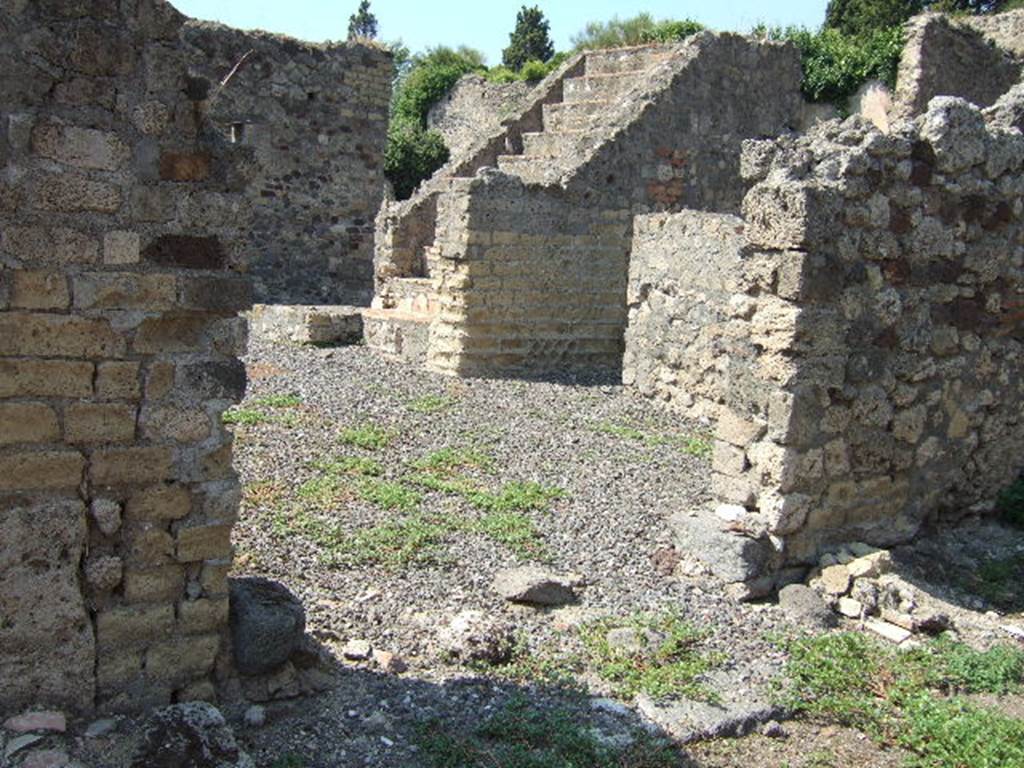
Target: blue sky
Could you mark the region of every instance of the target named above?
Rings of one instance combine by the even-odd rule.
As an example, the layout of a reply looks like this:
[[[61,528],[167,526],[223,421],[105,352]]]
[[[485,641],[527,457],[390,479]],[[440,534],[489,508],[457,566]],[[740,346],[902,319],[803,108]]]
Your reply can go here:
[[[657,18],[692,18],[714,29],[745,31],[758,22],[820,26],[828,0],[721,0],[717,2],[686,0],[592,0],[581,2],[526,0],[528,5],[538,4],[550,22],[552,37],[558,49],[569,48],[569,39],[589,21],[631,16],[642,11],[650,12]],[[523,0],[371,0],[371,9],[378,18],[381,39],[389,41],[400,37],[414,52],[429,46],[467,44],[483,51],[492,65],[498,63]],[[170,0],[181,12],[197,18],[219,21],[243,29],[257,28],[314,41],[345,38],[348,19],[358,5],[358,0]]]

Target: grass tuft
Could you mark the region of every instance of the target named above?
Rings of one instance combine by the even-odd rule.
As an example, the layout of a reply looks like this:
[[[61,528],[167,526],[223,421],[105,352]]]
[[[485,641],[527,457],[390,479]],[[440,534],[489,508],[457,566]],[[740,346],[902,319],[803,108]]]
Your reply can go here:
[[[355,427],[344,428],[338,438],[344,444],[351,445],[370,451],[380,450],[388,446],[395,437],[394,433],[372,424],[366,424]]]
[[[442,546],[451,529],[450,524],[419,514],[412,514],[401,518],[358,530],[347,535],[338,533],[327,549],[325,559],[333,565],[353,565],[378,564],[392,567],[435,562],[438,549]]]
[[[422,500],[422,494],[398,482],[388,481],[377,478],[368,477],[361,481],[356,488],[359,498],[383,509],[405,511],[411,511],[419,507]]]
[[[408,402],[407,405],[408,409],[414,412],[422,414],[432,414],[444,411],[454,406],[455,402],[454,398],[444,395],[425,395]]]

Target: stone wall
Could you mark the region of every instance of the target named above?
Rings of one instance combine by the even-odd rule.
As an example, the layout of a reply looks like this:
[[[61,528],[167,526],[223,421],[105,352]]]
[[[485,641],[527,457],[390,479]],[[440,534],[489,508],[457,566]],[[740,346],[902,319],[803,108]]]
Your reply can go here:
[[[180,30],[191,75],[210,85],[205,100],[208,115],[227,138],[253,150],[252,180],[242,200],[233,201],[235,215],[245,221],[247,262],[260,302],[282,304],[368,303],[373,291],[373,222],[382,200],[385,184],[382,159],[386,138],[392,71],[391,55],[382,49],[361,44],[313,44],[260,32],[243,32],[211,23],[188,21]],[[212,196],[193,199],[195,217],[222,212],[226,201]]]
[[[1024,27],[1024,10],[984,17],[951,17],[936,13],[926,13],[911,20],[906,26],[907,40],[898,69],[894,116],[908,118],[921,114],[935,95],[957,96],[983,107],[989,106],[1021,79],[1024,65],[1024,43],[1020,42],[1020,32]]]
[[[683,334],[651,313],[673,282],[691,281],[693,264],[719,260],[723,267],[665,302],[672,314],[700,327],[697,346],[636,377],[637,382],[681,403],[717,413],[713,474],[720,507],[716,525],[682,520],[692,544],[722,549],[730,536],[741,565],[722,564],[719,575],[747,582],[783,566],[812,562],[822,550],[855,539],[882,545],[909,539],[929,516],[990,510],[994,497],[1021,472],[1024,446],[1024,221],[1024,139],[1019,132],[987,126],[979,109],[962,100],[940,97],[916,123],[903,123],[888,137],[855,120],[824,125],[805,137],[750,144],[747,168],[764,179],[744,199],[744,233],[725,248],[705,233],[727,221],[682,213],[677,220],[651,220],[636,228],[645,265],[637,268],[637,287],[666,269],[658,290],[637,291],[628,338],[672,348]],[[706,379],[722,382],[718,389],[699,386]],[[677,394],[677,383],[695,402]]]
[[[452,183],[450,191],[438,198],[438,233],[436,243],[439,273],[440,316],[431,328],[428,363],[433,368],[463,375],[492,375],[508,372],[541,373],[585,369],[618,369],[621,363],[625,309],[624,298],[631,224],[629,211],[582,206],[557,190],[528,187],[516,178],[492,171]]]
[[[0,712],[30,704],[119,711],[214,695],[211,681],[228,615],[226,575],[231,562],[230,533],[240,494],[220,413],[243,395],[245,324],[236,314],[250,305],[250,282],[233,271],[247,247],[236,228],[254,151],[225,144],[207,118],[208,98],[216,84],[189,73],[190,53],[179,42],[185,19],[162,0],[5,3],[0,14],[0,163],[0,560]]]
[[[522,81],[507,83],[492,83],[480,74],[468,74],[459,80],[449,93],[430,108],[427,118],[427,126],[441,134],[452,156],[463,155],[480,137],[496,130],[503,120],[519,112],[524,98],[532,86]]]

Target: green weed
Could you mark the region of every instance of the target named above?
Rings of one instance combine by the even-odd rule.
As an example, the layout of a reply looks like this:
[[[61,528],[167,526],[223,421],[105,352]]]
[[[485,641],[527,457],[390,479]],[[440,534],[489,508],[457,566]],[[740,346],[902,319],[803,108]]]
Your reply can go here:
[[[237,407],[226,410],[222,415],[222,422],[226,425],[231,425],[252,426],[270,421],[270,416],[254,409],[246,408]]]
[[[276,409],[293,408],[302,404],[302,398],[296,395],[291,394],[287,395],[272,395],[252,400],[252,406],[259,407]]]
[[[377,461],[367,457],[345,457],[329,461],[319,461],[312,464],[314,468],[329,474],[340,475],[344,474],[371,477],[376,477],[382,475],[384,470],[383,466]]]
[[[471,523],[472,529],[507,547],[520,559],[543,559],[547,555],[540,535],[531,519],[518,512],[492,512]]]
[[[420,727],[418,745],[431,768],[650,768],[673,768],[681,762],[676,748],[639,730],[633,734],[628,746],[604,741],[580,718],[565,710],[539,708],[523,697],[517,697],[467,735],[454,734],[442,721],[432,721]]]
[[[411,511],[417,508],[422,501],[422,494],[398,482],[387,481],[376,478],[365,478],[356,487],[357,494],[361,499],[381,508],[389,510]]]
[[[639,614],[623,619],[603,619],[584,626],[581,630],[581,638],[585,647],[587,665],[614,688],[616,695],[629,699],[639,693],[645,693],[655,698],[667,698],[675,696],[711,700],[716,696],[698,681],[701,676],[724,661],[721,654],[706,651],[701,647],[708,634],[692,626],[675,613]],[[607,641],[610,630],[630,630],[636,645],[632,648],[614,647]]]
[[[422,414],[432,414],[444,411],[452,407],[455,403],[455,399],[449,396],[443,395],[425,395],[408,402],[407,406],[411,411]]]
[[[637,427],[609,422],[601,422],[592,426],[595,431],[621,439],[638,442],[649,448],[669,445],[677,448],[686,454],[702,459],[710,457],[713,449],[712,441],[708,436],[702,435],[661,434],[642,430]]]
[[[412,462],[413,469],[429,472],[449,474],[460,469],[475,468],[487,471],[493,467],[493,458],[483,451],[472,447],[456,448],[447,447],[430,453]]]
[[[339,436],[339,440],[344,444],[351,445],[367,450],[373,451],[383,449],[391,443],[396,435],[392,432],[371,424],[366,424],[360,426],[343,429]]]
[[[337,533],[324,558],[333,565],[350,565],[379,564],[392,567],[435,562],[437,551],[451,531],[451,524],[419,514],[414,514],[358,530],[350,534]]]
[[[335,475],[328,474],[318,476],[307,481],[300,485],[297,491],[297,496],[304,501],[321,509],[330,507],[351,498],[351,490],[345,480]]]
[[[560,488],[547,486],[534,482],[520,482],[516,481],[504,484],[495,492],[483,490],[472,491],[466,494],[467,500],[474,506],[483,511],[494,513],[534,510],[547,510],[551,501],[564,498],[566,492]]]

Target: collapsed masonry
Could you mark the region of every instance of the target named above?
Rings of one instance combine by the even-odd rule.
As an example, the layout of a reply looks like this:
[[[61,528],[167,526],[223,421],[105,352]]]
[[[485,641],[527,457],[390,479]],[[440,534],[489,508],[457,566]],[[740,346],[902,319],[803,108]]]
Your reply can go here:
[[[226,580],[232,557],[230,534],[241,495],[220,413],[244,393],[246,322],[237,315],[252,303],[250,271],[271,291],[318,289],[284,277],[278,285],[274,260],[337,271],[367,285],[369,222],[378,198],[382,129],[390,83],[390,57],[362,46],[315,46],[188,21],[163,0],[36,0],[3,4],[0,10],[0,400],[0,712],[31,704],[52,704],[76,711],[123,711],[215,695],[213,682],[232,674]]]
[[[793,48],[704,32],[679,45],[584,53],[544,80],[515,114],[446,166],[408,201],[384,206],[377,226],[377,296],[364,318],[367,343],[394,355],[457,375],[529,375],[599,368],[621,370],[624,383],[710,422],[715,433],[714,486],[718,509],[681,511],[672,522],[682,547],[699,552],[740,597],[764,594],[821,553],[851,539],[886,545],[911,538],[929,516],[986,508],[1022,468],[1022,203],[1021,78],[1020,30],[1024,11],[960,22],[932,13],[911,21],[892,113],[875,117],[887,134],[858,119],[798,132],[812,117],[800,97],[798,56]],[[932,100],[941,95],[964,96],[989,109],[985,116],[965,101]]]

